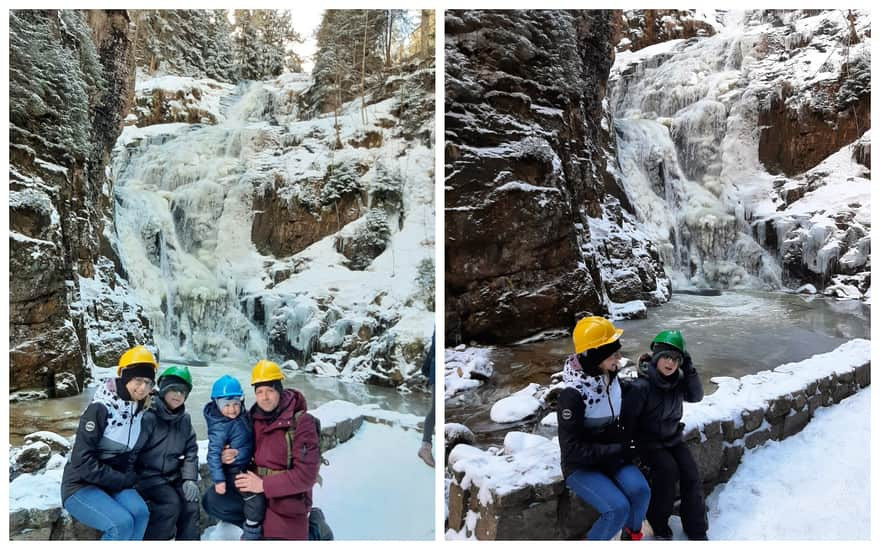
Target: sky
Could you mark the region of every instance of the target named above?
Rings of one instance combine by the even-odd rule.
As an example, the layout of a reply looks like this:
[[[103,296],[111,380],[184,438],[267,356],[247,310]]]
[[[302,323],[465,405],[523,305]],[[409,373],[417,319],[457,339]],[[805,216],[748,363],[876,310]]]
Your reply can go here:
[[[294,28],[304,39],[304,43],[293,46],[293,50],[297,52],[303,60],[303,66],[304,72],[311,72],[315,62],[312,58],[316,50],[316,43],[315,32],[319,26],[324,8],[303,6],[292,9],[291,12]]]

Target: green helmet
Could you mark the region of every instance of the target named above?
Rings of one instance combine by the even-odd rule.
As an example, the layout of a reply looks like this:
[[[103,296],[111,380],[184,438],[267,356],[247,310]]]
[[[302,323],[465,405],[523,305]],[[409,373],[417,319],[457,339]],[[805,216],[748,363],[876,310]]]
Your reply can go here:
[[[192,391],[192,381],[190,373],[186,366],[170,365],[161,373],[157,380],[158,384],[161,384],[162,379],[167,376],[174,376],[183,380],[187,384],[188,391]]]
[[[653,350],[655,343],[663,343],[671,346],[677,349],[683,353],[686,351],[684,338],[679,330],[668,330],[658,333],[651,343],[651,349]]]

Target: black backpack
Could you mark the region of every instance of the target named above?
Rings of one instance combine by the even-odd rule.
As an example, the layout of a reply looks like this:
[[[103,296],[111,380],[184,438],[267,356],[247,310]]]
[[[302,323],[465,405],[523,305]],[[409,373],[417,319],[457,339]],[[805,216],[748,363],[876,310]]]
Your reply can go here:
[[[308,520],[308,527],[309,531],[308,536],[308,540],[334,540],[333,531],[327,523],[323,512],[320,508],[312,507]]]

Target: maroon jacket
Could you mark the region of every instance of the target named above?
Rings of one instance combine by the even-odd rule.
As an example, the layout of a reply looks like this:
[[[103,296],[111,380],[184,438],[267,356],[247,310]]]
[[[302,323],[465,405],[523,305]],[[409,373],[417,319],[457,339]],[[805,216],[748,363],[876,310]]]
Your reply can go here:
[[[286,388],[282,393],[278,408],[271,413],[265,413],[255,404],[250,411],[253,422],[255,451],[253,460],[263,480],[264,494],[267,500],[267,508],[263,526],[263,537],[271,539],[308,540],[308,515],[312,502],[312,488],[317,479],[319,466],[319,443],[314,420],[308,414],[300,414],[297,420],[292,449],[288,448],[287,433],[297,411],[306,412],[306,400],[300,391]],[[288,458],[292,460],[292,467],[288,467]],[[264,468],[274,471],[266,475]]]

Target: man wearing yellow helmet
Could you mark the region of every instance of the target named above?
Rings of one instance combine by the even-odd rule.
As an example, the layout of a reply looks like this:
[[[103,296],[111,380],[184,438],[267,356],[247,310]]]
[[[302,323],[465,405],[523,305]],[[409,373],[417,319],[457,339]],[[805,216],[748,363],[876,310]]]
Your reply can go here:
[[[116,377],[105,380],[98,388],[91,403],[82,414],[71,454],[63,472],[61,488],[62,506],[78,521],[103,532],[102,540],[142,540],[148,523],[149,511],[144,501],[134,488],[136,481],[135,462],[147,436],[141,429],[141,421],[154,385],[157,363],[152,353],[143,346],[137,346],[124,353],[119,360]]]
[[[622,394],[617,376],[621,345],[619,339],[623,331],[602,317],[587,317],[578,322],[572,334],[575,354],[568,357],[564,366],[563,378],[565,387],[559,397],[557,407],[558,430],[562,469],[566,484],[582,499],[601,514],[587,534],[589,540],[609,540],[619,531],[623,531],[621,538],[627,540],[638,540],[642,539],[641,527],[649,501],[650,491],[644,477],[632,462],[634,451],[620,425]]]
[[[251,384],[254,389],[256,403],[249,411],[253,424],[254,450],[252,470],[236,475],[235,484],[238,491],[263,494],[267,501],[264,521],[262,527],[262,539],[307,540],[309,536],[309,514],[312,503],[312,488],[317,480],[320,461],[318,436],[315,420],[307,413],[306,400],[302,393],[294,389],[282,387],[284,376],[277,363],[262,359],[252,369]],[[204,499],[204,508],[212,515],[233,523],[244,524],[243,503],[240,499],[236,501],[234,495],[218,495],[209,491]],[[237,453],[232,448],[222,452],[223,463],[232,463]]]

